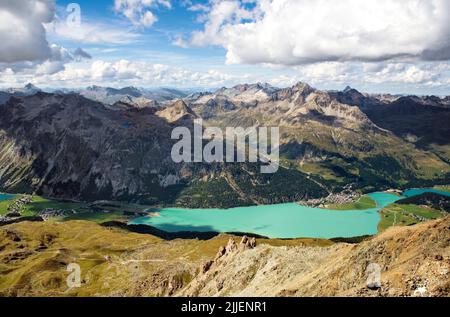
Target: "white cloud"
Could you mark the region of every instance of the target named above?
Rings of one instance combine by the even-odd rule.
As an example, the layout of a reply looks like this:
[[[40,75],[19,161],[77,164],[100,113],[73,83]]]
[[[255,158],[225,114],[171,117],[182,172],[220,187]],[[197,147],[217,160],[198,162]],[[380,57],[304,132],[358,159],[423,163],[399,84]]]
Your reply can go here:
[[[431,85],[429,84],[438,85],[443,85],[450,76],[444,72],[450,70],[448,63],[418,63],[414,64],[406,63],[388,63],[379,71],[372,73],[364,73],[364,78],[365,82],[378,84],[389,83],[420,84]]]
[[[134,84],[150,86],[167,86],[186,87],[193,86],[214,87],[222,85],[234,77],[215,70],[211,70],[204,72],[191,71],[180,67],[176,67],[139,61],[131,61],[123,59],[115,62],[96,61],[91,64],[89,72],[87,74],[87,80],[99,80],[105,82],[109,82],[122,83],[122,85],[130,84]]]
[[[114,87],[131,85],[149,87],[165,86],[178,87],[216,87],[233,84],[238,78],[214,69],[200,72],[189,70],[183,68],[140,61],[131,61],[123,59],[112,62],[100,60],[79,62],[73,62],[65,64],[63,68],[58,68],[57,62],[46,62],[35,67],[14,71],[10,69],[0,70],[0,86],[4,87],[17,86],[28,82],[45,87],[84,87],[90,85],[114,86]]]
[[[114,8],[115,12],[123,15],[130,20],[132,24],[136,27],[151,27],[157,20],[157,18],[151,10],[156,7],[162,6],[169,9],[171,8],[171,2],[168,0],[115,0],[114,4]]]
[[[67,63],[62,63],[55,59],[36,65],[28,63],[22,69],[0,68],[0,87],[22,86],[29,82],[42,87],[84,87],[90,85],[96,85],[118,87],[130,86],[149,87],[163,86],[167,87],[194,88],[198,87],[207,88],[229,87],[240,83],[266,81],[278,87],[285,87],[293,85],[299,81],[307,82],[316,87],[324,89],[338,89],[348,85],[373,89],[384,92],[403,92],[408,90],[412,93],[416,93],[419,86],[421,93],[428,93],[429,89],[437,87],[442,91],[448,90],[450,82],[450,63],[446,62],[388,63],[382,62],[373,63],[351,62],[323,62],[293,67],[272,67],[259,74],[235,72],[227,67],[218,70],[213,68],[200,71],[186,68],[142,61],[132,61],[124,59],[114,61],[98,60],[83,60],[79,62],[73,60]]]
[[[408,85],[412,84],[441,86],[447,85],[450,77],[450,63],[446,62],[375,62],[371,63],[363,62],[318,62],[294,67],[295,75],[291,76],[282,75],[269,80],[272,84],[284,86],[292,84],[299,80],[320,86],[343,86],[349,84],[367,84],[378,85],[393,84]]]
[[[133,43],[138,41],[141,36],[137,33],[127,29],[102,23],[88,21],[84,18],[80,25],[76,26],[71,25],[62,20],[56,20],[46,26],[49,37],[57,41],[63,39],[85,44],[107,44],[120,45]]]
[[[188,10],[191,11],[202,11],[206,12],[209,11],[209,7],[207,5],[201,4],[191,4],[188,6]]]
[[[224,1],[214,1],[210,10],[205,18],[206,19],[205,26],[203,31],[195,31],[192,35],[191,44],[200,46],[207,45],[222,45],[227,46],[226,32],[224,28],[238,26],[243,19],[250,19],[255,18],[254,11],[245,8],[240,1],[232,0],[228,0]]]
[[[307,64],[309,65],[299,66],[296,68],[303,78],[313,83],[328,82],[326,81],[337,82],[344,82],[348,81],[354,77],[359,72],[359,68],[352,63],[332,62],[321,62],[323,63]]]
[[[55,10],[53,0],[26,0],[18,1],[0,0],[0,62],[9,63],[13,63],[27,61],[44,60],[51,56],[51,50],[46,39],[46,33],[43,24],[53,21]]]
[[[227,62],[233,64],[246,63],[250,64],[267,63],[290,65],[296,65],[328,61],[374,61],[408,59],[431,60],[450,60],[450,0],[342,0],[338,1],[332,0],[210,0],[210,7],[203,30],[194,32],[190,41],[191,45],[205,46],[210,45],[222,45],[227,51]]]
[[[172,41],[172,45],[177,46],[183,48],[187,48],[189,47],[189,43],[180,36],[178,36]]]
[[[38,65],[37,64],[35,72],[36,74],[37,75],[54,74],[64,70],[65,67],[63,62],[57,61],[50,61],[48,60]]]
[[[12,87],[17,85],[17,79],[14,72],[11,68],[8,68],[4,69],[0,69],[0,84],[3,88],[7,88]]]

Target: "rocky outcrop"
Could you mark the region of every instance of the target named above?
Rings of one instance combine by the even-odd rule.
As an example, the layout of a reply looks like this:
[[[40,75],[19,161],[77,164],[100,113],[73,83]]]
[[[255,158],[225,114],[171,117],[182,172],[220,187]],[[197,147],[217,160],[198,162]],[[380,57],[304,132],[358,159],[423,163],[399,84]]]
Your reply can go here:
[[[157,112],[156,115],[166,120],[171,123],[179,123],[188,122],[197,118],[197,116],[187,105],[184,101],[178,100],[170,106],[164,109]]]
[[[213,260],[202,263],[198,270],[198,274],[194,280],[184,289],[179,293],[182,295],[197,296],[201,290],[208,282],[208,280],[212,279],[219,274],[221,270],[234,260],[237,257],[244,252],[256,248],[256,239],[243,236],[239,244],[237,244],[233,238],[229,239],[228,243],[224,248],[222,245]],[[224,284],[220,281],[216,281],[217,292],[222,289]]]

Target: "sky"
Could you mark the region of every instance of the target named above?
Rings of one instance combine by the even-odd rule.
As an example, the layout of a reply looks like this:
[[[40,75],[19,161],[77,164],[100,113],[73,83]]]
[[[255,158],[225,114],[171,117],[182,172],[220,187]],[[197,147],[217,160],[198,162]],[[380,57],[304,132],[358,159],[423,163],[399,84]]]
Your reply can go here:
[[[77,88],[95,85],[116,87],[133,86],[149,88],[160,87],[211,89],[245,83],[266,82],[279,87],[291,86],[300,81],[306,82],[319,89],[343,89],[348,85],[362,91],[373,93],[436,95],[450,95],[450,1],[445,0],[185,0],[57,0],[0,0],[0,88],[20,87],[29,82],[43,88]]]

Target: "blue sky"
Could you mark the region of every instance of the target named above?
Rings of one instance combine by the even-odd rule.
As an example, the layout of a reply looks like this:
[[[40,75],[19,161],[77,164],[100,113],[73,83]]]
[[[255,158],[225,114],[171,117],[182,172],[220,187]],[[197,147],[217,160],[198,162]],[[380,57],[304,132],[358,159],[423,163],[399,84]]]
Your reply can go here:
[[[109,24],[140,36],[134,41],[121,45],[106,42],[91,44],[84,44],[83,48],[96,52],[102,48],[116,48],[115,52],[98,52],[94,57],[106,60],[114,60],[118,58],[126,58],[182,66],[195,63],[197,67],[204,68],[211,66],[221,66],[224,62],[225,49],[217,46],[209,47],[198,47],[182,48],[172,44],[176,37],[189,33],[201,27],[201,23],[197,23],[197,13],[187,10],[186,5],[182,5],[182,1],[173,1],[170,9],[163,7],[151,8],[159,20],[150,27],[135,27],[122,16],[114,11],[114,0],[99,0],[93,1],[83,0],[77,2],[81,8],[81,18],[88,23],[99,22]],[[65,7],[74,1],[58,1],[62,16],[66,15]],[[68,41],[59,41],[68,47],[75,48],[84,43]],[[202,0],[197,3],[208,3]]]
[[[169,87],[211,89],[247,82],[268,82],[276,86],[290,86],[301,80],[321,89],[341,89],[349,85],[362,91],[373,92],[450,95],[450,6],[447,0],[430,0],[426,2],[418,0],[365,0],[317,1],[307,0],[80,0],[76,2],[81,9],[81,24],[67,24],[67,7],[74,0],[27,0],[30,4],[29,9],[15,10],[14,5],[0,3],[0,13],[5,12],[4,23],[8,25],[22,24],[23,34],[11,34],[17,30],[0,29],[0,41],[13,43],[11,50],[17,49],[18,54],[0,47],[0,86],[19,86],[29,81],[41,86],[62,87],[84,86],[93,84],[118,87],[130,85],[145,87]],[[36,13],[35,3],[43,4],[46,10]],[[41,35],[37,30],[43,24]],[[23,41],[15,41],[19,36]]]

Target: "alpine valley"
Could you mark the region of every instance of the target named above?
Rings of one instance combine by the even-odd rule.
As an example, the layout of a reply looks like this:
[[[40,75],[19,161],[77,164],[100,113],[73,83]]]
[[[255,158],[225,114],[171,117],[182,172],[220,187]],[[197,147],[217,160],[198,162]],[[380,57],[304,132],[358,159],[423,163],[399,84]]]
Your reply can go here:
[[[9,193],[32,193],[50,198],[91,202],[101,200],[123,201],[133,203],[199,208],[211,207],[218,208],[302,201],[320,201],[346,191],[363,193],[395,188],[422,187],[450,183],[450,98],[364,94],[349,87],[342,91],[320,91],[302,82],[287,88],[277,88],[267,84],[245,84],[209,92],[192,92],[172,89],[144,89],[133,87],[118,89],[94,86],[86,89],[44,91],[30,84],[21,89],[9,89],[1,92],[0,119],[0,190]],[[281,166],[276,174],[257,174],[258,164],[242,163],[173,163],[170,154],[175,140],[171,140],[171,131],[178,126],[192,127],[195,118],[201,118],[206,126],[231,127],[248,127],[273,126],[280,127],[280,144]]]

